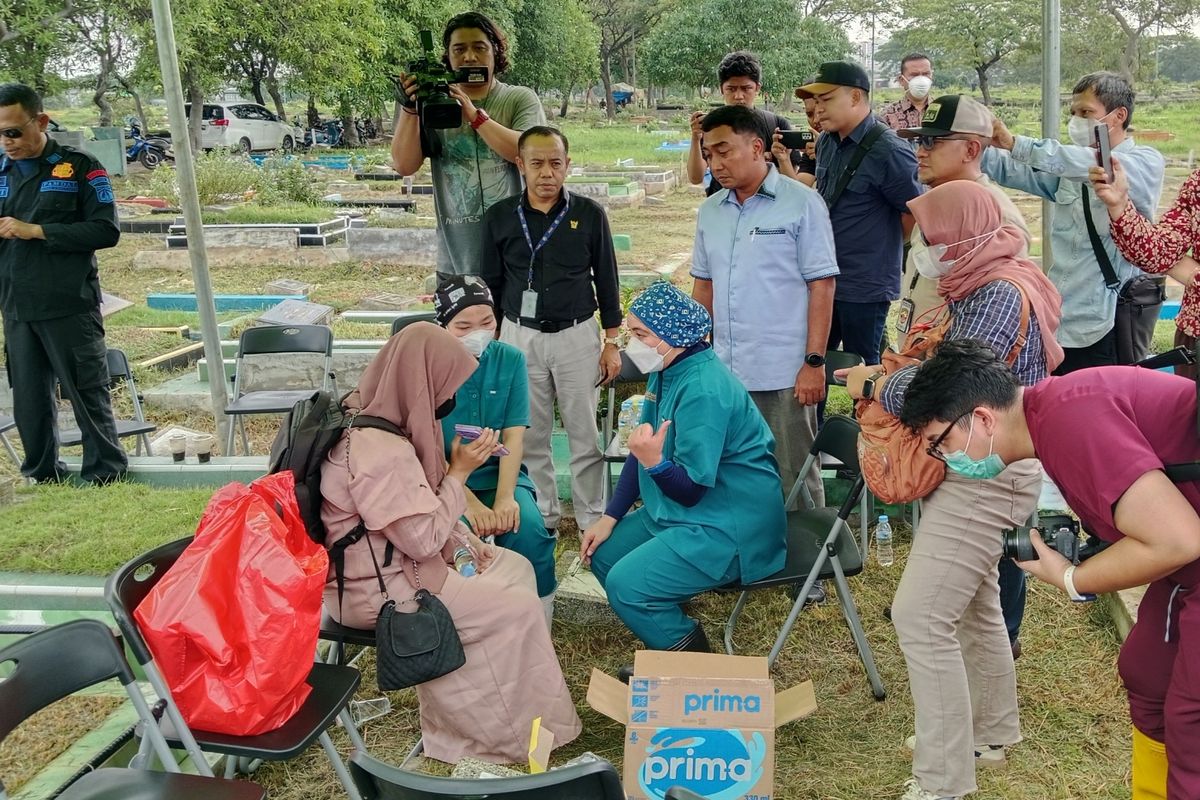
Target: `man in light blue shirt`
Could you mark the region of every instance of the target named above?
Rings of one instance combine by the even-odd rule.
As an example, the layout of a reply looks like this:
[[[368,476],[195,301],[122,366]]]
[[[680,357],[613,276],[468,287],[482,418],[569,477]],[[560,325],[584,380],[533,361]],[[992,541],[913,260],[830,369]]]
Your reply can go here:
[[[773,433],[784,491],[794,484],[816,433],[816,406],[825,396],[824,356],[831,322],[837,267],[832,229],[825,203],[816,191],[777,172],[776,167],[762,158],[772,138],[761,118],[742,106],[728,106],[711,111],[702,122],[704,150],[715,178],[723,188],[702,203],[699,213],[691,274],[696,279],[692,296],[708,309],[713,319],[713,347],[718,358],[742,381]],[[815,502],[824,502],[818,468],[804,477]]]
[[[1096,163],[1096,151],[1090,144],[1096,124],[1107,125],[1113,154],[1117,154],[1129,177],[1129,196],[1140,213],[1152,220],[1161,192],[1165,160],[1159,152],[1148,146],[1137,146],[1127,131],[1134,108],[1134,90],[1126,79],[1113,73],[1101,72],[1085,75],[1073,88],[1069,129],[1072,144],[1011,134],[1000,120],[995,120],[992,143],[983,160],[982,171],[999,184],[1051,200],[1056,204],[1052,240],[1053,264],[1048,275],[1063,297],[1062,320],[1056,336],[1067,356],[1054,374],[1065,374],[1081,368],[1117,364],[1115,321],[1118,290],[1107,285],[1088,233],[1084,210],[1087,203],[1098,235],[1116,275],[1118,288],[1142,273],[1121,255],[1110,235],[1107,209],[1088,187],[1088,170]]]

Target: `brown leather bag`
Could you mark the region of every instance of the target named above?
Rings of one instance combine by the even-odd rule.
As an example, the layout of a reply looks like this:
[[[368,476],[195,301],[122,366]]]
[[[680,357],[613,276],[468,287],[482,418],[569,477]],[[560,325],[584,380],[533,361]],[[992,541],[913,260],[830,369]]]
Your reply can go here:
[[[860,467],[870,490],[875,497],[887,504],[906,503],[927,496],[944,480],[946,467],[944,462],[928,454],[925,438],[911,430],[875,400],[859,399],[855,404],[855,411],[860,427],[858,446]],[[885,350],[882,367],[885,374],[890,375],[905,367],[918,364],[934,352],[950,328],[952,321],[948,318],[937,326],[909,335],[902,353]],[[1011,366],[1016,360],[1026,343],[1029,331],[1030,304],[1022,288],[1014,284],[1022,294],[1022,308],[1018,335],[1005,360]]]

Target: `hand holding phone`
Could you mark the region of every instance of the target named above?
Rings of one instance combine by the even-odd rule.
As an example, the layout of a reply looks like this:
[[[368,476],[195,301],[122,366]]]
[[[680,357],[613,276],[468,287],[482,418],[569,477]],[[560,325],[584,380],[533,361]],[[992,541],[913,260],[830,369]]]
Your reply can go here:
[[[478,426],[463,424],[455,424],[455,434],[459,436],[464,442],[469,442],[479,438],[482,433],[482,428]],[[492,455],[501,456],[506,456],[510,454],[510,451],[502,445],[498,445]]]
[[[786,130],[780,132],[780,141],[787,149],[804,149],[807,145],[815,140],[815,134],[809,130]]]
[[[1108,126],[1102,123],[1094,128],[1094,138],[1097,148],[1097,164],[1103,168],[1109,184],[1113,184],[1115,179],[1112,163],[1111,146]]]

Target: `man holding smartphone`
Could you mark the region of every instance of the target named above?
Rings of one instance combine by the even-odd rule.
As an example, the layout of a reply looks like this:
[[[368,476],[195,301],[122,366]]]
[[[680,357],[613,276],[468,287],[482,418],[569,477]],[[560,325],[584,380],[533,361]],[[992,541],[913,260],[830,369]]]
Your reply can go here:
[[[1133,342],[1119,349],[1116,318],[1121,295],[1140,292],[1151,278],[1132,265],[1119,251],[1111,237],[1107,209],[1088,187],[1089,168],[1097,164],[1096,126],[1106,127],[1112,151],[1118,155],[1129,179],[1131,200],[1142,215],[1152,220],[1161,192],[1165,159],[1152,147],[1136,145],[1128,130],[1134,108],[1135,91],[1127,79],[1114,73],[1098,72],[1081,77],[1073,90],[1068,127],[1070,143],[1013,135],[999,118],[994,120],[992,147],[984,154],[983,171],[999,184],[1033,194],[1056,203],[1055,222],[1052,238],[1053,265],[1047,274],[1063,296],[1062,321],[1057,337],[1067,356],[1055,373],[1061,375],[1086,367],[1130,363],[1145,357],[1149,341]],[[1157,309],[1145,311],[1157,319]]]
[[[401,72],[399,81],[404,97],[392,142],[391,153],[395,170],[405,177],[417,173],[428,156],[431,160],[435,207],[438,223],[437,275],[439,284],[454,275],[476,275],[479,271],[481,222],[484,213],[493,203],[521,192],[521,177],[516,165],[518,137],[524,129],[545,123],[544,109],[535,93],[528,88],[503,84],[495,76],[508,68],[507,38],[493,21],[478,12],[467,12],[450,19],[443,33],[443,64],[453,71],[466,67],[485,67],[488,72],[488,81],[478,84],[450,86],[450,93],[461,105],[462,125],[450,130],[422,130],[415,99],[416,79]]]

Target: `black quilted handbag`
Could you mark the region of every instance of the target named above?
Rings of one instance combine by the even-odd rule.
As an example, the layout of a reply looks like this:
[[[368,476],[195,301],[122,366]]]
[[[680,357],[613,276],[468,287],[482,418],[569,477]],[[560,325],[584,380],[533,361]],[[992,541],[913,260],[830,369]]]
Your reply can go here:
[[[417,566],[413,560],[413,575],[417,590],[413,598],[419,607],[415,613],[401,613],[396,608],[396,602],[389,598],[377,561],[375,567],[381,593],[385,599],[376,621],[376,666],[378,687],[384,691],[399,690],[435,679],[458,669],[466,663],[464,649],[449,611],[439,599],[421,586]],[[375,556],[368,534],[367,541],[374,562]]]

